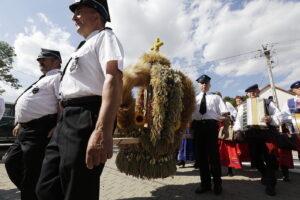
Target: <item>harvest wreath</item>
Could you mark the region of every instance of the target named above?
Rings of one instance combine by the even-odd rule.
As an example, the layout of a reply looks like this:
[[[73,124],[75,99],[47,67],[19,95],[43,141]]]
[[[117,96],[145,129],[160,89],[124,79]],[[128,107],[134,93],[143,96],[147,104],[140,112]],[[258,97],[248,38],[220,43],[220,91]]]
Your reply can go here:
[[[179,71],[172,70],[168,59],[159,53],[159,48],[162,44],[158,38],[153,48],[153,52],[144,54],[136,64],[125,69],[123,73],[123,82],[122,101],[118,113],[117,127],[114,137],[130,137],[139,138],[139,143],[127,144],[119,144],[120,150],[116,159],[116,164],[119,170],[127,174],[142,178],[163,178],[175,174],[176,170],[176,155],[175,151],[179,148],[181,141],[182,133],[185,129],[186,125],[190,120],[195,104],[195,94],[193,85],[189,78]],[[133,97],[132,90],[134,87],[138,87],[136,98]]]

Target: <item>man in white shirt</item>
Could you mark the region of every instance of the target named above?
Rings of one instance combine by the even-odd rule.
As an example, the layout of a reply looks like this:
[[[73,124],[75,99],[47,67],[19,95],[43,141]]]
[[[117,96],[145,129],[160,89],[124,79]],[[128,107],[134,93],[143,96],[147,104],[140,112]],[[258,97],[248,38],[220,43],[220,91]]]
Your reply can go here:
[[[290,133],[294,133],[298,134],[298,137],[295,137],[296,143],[297,141],[297,145],[298,157],[300,161],[300,142],[299,135],[300,133],[299,124],[296,124],[297,119],[294,119],[292,115],[295,114],[299,114],[300,112],[300,81],[297,81],[292,84],[291,85],[290,87],[292,90],[296,95],[292,98],[288,99],[287,103],[284,106],[282,110],[282,123],[285,123],[287,126],[290,132]]]
[[[74,14],[72,18],[77,28],[77,32],[86,39],[72,55],[69,62],[64,71],[60,87],[60,91],[62,99],[61,104],[63,108],[62,113],[62,118],[58,123],[57,128],[47,148],[41,174],[37,188],[37,194],[40,200],[52,200],[56,199],[73,200],[80,200],[84,199],[95,200],[99,200],[99,192],[100,178],[105,162],[112,157],[112,136],[117,110],[121,100],[123,60],[123,50],[119,41],[111,29],[105,27],[105,23],[110,20],[108,6],[106,0],[77,0],[75,3],[70,5],[70,9]]]
[[[61,63],[61,59],[60,52],[58,51],[47,49],[41,49],[41,52],[37,59],[41,70],[43,74],[40,79],[24,91],[17,99],[15,105],[15,120],[17,124],[13,130],[13,135],[17,137],[15,143],[9,148],[5,162],[5,166],[8,174],[13,183],[21,190],[21,200],[37,200],[35,193],[35,187],[39,177],[46,146],[49,141],[49,134],[55,126],[57,121],[58,105],[59,92],[58,92],[61,75],[60,69]]]
[[[249,144],[249,148],[251,160],[262,176],[261,183],[266,186],[265,190],[266,194],[272,196],[276,195],[275,189],[276,181],[276,176],[275,172],[278,167],[278,163],[275,155],[270,152],[267,147],[265,143],[270,142],[274,143],[275,139],[274,137],[277,131],[275,128],[279,126],[281,113],[272,101],[265,99],[266,115],[260,120],[267,124],[268,128],[264,130],[254,128],[246,130],[244,134],[247,142]],[[260,91],[256,83],[245,90],[249,98],[255,98],[259,97]],[[233,129],[236,131],[242,131],[242,120],[243,116],[242,109],[239,108],[236,120]]]
[[[289,127],[289,130],[293,133],[295,133],[295,128],[292,123],[292,114],[296,113],[300,113],[300,81],[295,81],[290,87],[295,94],[296,94],[293,98],[289,99],[288,100],[286,104],[284,106],[282,110],[282,117],[283,123],[287,123]]]
[[[196,156],[199,163],[201,183],[199,187],[194,191],[199,194],[204,193],[211,190],[211,174],[213,177],[214,189],[214,193],[217,195],[221,194],[222,190],[221,170],[218,140],[218,121],[222,115],[227,116],[228,111],[225,104],[220,96],[213,94],[208,92],[211,86],[210,82],[211,78],[205,74],[201,76],[196,80],[199,84],[201,92],[196,98],[196,108],[193,114],[193,121],[191,127],[194,131],[194,137],[196,144]]]

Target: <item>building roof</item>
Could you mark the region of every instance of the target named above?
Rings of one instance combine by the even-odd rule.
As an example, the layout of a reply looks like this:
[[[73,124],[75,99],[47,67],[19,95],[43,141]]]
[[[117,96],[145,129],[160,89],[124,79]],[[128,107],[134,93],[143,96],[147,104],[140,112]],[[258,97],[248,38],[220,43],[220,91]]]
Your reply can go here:
[[[278,90],[280,90],[286,93],[290,94],[294,96],[296,94],[292,92],[278,87],[276,86],[274,87]],[[260,89],[260,91],[262,91],[267,89],[272,86],[269,84],[267,84],[267,85]]]

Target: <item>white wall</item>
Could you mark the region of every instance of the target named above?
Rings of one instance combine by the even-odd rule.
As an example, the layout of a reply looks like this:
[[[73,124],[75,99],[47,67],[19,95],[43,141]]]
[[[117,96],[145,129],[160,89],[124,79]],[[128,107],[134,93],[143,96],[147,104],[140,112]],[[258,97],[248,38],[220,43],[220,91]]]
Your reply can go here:
[[[294,96],[281,90],[276,89],[277,96],[279,104],[279,109],[280,109],[284,108],[282,107],[288,102],[286,101]],[[273,96],[273,94],[271,88],[272,87],[269,87],[267,88],[262,91],[261,90],[260,97],[265,98],[267,99],[269,96]]]

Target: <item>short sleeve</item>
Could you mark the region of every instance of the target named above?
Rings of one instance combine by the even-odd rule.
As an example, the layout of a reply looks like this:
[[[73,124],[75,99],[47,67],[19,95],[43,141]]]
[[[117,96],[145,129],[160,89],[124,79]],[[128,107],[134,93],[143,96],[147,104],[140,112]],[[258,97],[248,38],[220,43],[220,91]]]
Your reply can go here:
[[[60,100],[59,89],[60,85],[61,73],[57,73],[59,74],[55,75],[55,78],[53,84],[54,94],[58,100],[59,98]]]
[[[118,69],[121,71],[123,71],[123,65],[124,55],[123,48],[120,42],[113,32],[108,30],[106,31],[104,31],[103,37],[101,43],[100,42],[99,56],[99,60],[104,74],[106,74],[106,70],[107,64],[109,61],[118,61]]]
[[[218,103],[220,112],[221,115],[229,112],[224,102],[220,96],[216,95],[217,97],[218,102],[219,100],[219,105]]]

